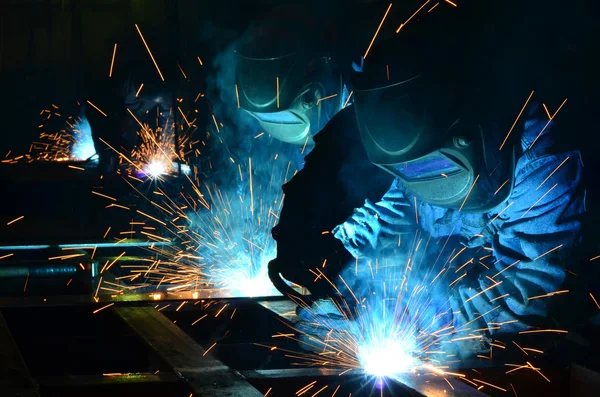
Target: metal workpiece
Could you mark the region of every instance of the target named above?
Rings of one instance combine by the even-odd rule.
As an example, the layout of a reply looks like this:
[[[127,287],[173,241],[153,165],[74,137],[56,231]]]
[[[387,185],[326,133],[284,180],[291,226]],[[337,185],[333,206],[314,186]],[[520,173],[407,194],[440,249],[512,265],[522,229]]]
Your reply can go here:
[[[452,386],[451,387],[443,377],[428,373],[407,373],[385,381],[386,387],[394,392],[398,390],[399,395],[418,397],[422,396],[431,397],[486,397],[487,394],[480,392],[455,378],[446,377]],[[339,383],[349,382],[353,380],[358,383],[378,382],[371,376],[366,375],[359,370],[355,370],[328,368],[296,368],[292,369],[263,370],[243,371],[240,373],[248,380],[280,380],[305,379],[328,381]]]
[[[202,396],[227,397],[231,396],[260,397],[261,393],[247,382],[241,375],[213,357],[190,337],[159,312],[151,307],[120,307],[111,309],[170,366],[174,372],[180,374],[197,395]]]
[[[6,323],[1,313],[0,315],[0,394],[5,397],[40,397],[37,387],[31,377],[26,365]]]

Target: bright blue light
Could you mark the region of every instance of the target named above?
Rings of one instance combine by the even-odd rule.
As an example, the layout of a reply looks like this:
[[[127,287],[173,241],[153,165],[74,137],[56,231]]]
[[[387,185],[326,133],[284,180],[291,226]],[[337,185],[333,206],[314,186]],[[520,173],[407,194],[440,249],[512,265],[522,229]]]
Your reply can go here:
[[[70,159],[72,160],[83,161],[92,158],[96,153],[92,136],[91,126],[86,118],[81,118],[76,123],[72,131],[73,139],[74,139],[70,150]]]

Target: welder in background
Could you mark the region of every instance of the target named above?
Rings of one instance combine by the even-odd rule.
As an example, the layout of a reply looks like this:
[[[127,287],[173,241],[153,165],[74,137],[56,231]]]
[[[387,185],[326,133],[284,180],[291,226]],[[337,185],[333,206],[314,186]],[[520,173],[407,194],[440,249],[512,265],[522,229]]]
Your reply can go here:
[[[127,155],[139,141],[137,133],[142,128],[138,123],[146,124],[155,131],[158,127],[164,130],[175,120],[172,112],[174,92],[180,75],[176,71],[177,60],[173,59],[165,48],[167,44],[160,36],[146,33],[144,39],[153,44],[151,50],[159,70],[155,66],[134,26],[124,34],[104,39],[103,55],[106,60],[106,71],[101,74],[98,68],[93,68],[86,78],[85,93],[82,103],[84,113],[90,124],[95,148],[99,158],[99,167],[102,172],[115,170],[120,159],[115,150]]]
[[[326,272],[339,270],[351,257],[340,242],[330,234],[322,234],[345,220],[366,198],[381,197],[393,179],[370,162],[361,144],[350,96],[349,75],[352,68],[352,59],[359,60],[387,6],[383,4],[371,8],[373,24],[365,23],[370,32],[354,43],[333,17],[335,13],[328,12],[322,6],[317,13],[305,5],[279,7],[257,22],[246,34],[236,48],[236,85],[240,109],[256,121],[258,128],[272,139],[282,142],[305,154],[306,168],[299,171],[294,178],[283,186],[284,204],[277,226],[273,230],[273,237],[277,242],[277,256],[270,264],[270,276],[275,285],[284,292],[293,292],[281,278],[309,287],[314,294],[325,296],[330,286],[326,283],[312,283],[314,276],[309,270],[315,263],[321,264],[328,258]],[[265,145],[260,140],[252,145]],[[341,140],[345,146],[337,145]]]

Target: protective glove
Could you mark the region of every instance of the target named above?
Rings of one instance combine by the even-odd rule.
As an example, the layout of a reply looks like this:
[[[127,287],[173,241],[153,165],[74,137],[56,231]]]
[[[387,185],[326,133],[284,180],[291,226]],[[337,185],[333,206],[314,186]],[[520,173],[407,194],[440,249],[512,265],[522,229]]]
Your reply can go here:
[[[402,207],[409,207],[402,191],[397,189],[391,189],[380,202],[375,204],[367,199],[363,207],[356,209],[351,217],[333,230],[334,236],[340,240],[348,251],[356,258],[367,257],[371,258],[376,256],[386,247],[393,243],[397,243],[399,235],[408,232],[412,223],[406,218]]]
[[[354,335],[357,331],[357,325],[341,313],[331,300],[320,299],[314,302],[310,307],[298,307],[297,314],[301,319],[293,326],[301,333],[298,338],[301,349],[312,352],[319,353],[325,350],[334,350]]]

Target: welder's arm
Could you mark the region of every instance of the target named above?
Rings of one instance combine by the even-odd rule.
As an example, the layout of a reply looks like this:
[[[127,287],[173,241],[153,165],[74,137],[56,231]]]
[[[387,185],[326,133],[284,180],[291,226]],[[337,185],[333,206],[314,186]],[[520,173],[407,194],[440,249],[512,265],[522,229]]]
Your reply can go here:
[[[398,181],[395,181],[387,192],[377,204],[366,199],[365,205],[355,210],[352,216],[334,229],[334,236],[342,242],[347,250],[355,257],[374,257],[385,248],[393,244],[398,244],[402,234],[410,233],[415,227],[414,217],[408,214],[412,209]]]
[[[569,266],[568,260],[574,244],[578,241],[582,216],[585,211],[585,192],[581,184],[582,168],[579,152],[571,152],[563,154],[543,156],[530,162],[516,177],[516,183],[512,196],[506,204],[507,208],[496,221],[503,223],[493,241],[493,254],[498,260],[490,270],[474,279],[464,278],[451,295],[451,302],[455,317],[454,324],[456,331],[490,328],[490,334],[519,332],[532,326],[544,326],[548,318],[549,302],[562,297],[540,297],[560,290],[566,275],[565,266]],[[557,169],[568,156],[568,160]]]

